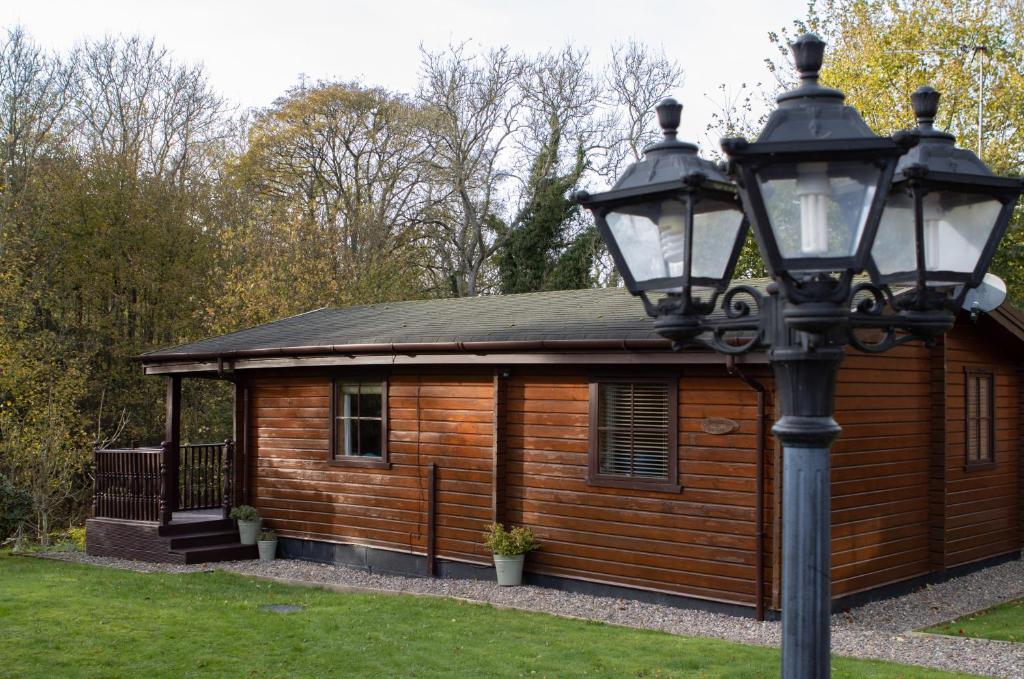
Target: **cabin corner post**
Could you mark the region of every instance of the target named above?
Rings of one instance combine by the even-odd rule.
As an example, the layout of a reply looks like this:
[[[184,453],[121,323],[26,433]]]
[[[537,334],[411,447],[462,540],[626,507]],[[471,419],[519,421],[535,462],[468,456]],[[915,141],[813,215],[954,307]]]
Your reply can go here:
[[[843,347],[822,337],[795,333],[782,327],[770,353],[775,376],[780,415],[772,430],[783,446],[782,533],[782,623],[783,627],[782,674],[783,678],[822,679],[830,676],[831,557],[830,532],[830,446],[841,430],[833,417],[835,391],[839,367],[844,355]]]
[[[167,492],[167,500],[171,511],[177,510],[179,505],[178,488],[178,472],[180,464],[180,435],[181,413],[181,377],[176,375],[165,377],[166,385],[165,410],[165,432],[164,439],[165,461],[168,467],[167,474],[168,485]]]

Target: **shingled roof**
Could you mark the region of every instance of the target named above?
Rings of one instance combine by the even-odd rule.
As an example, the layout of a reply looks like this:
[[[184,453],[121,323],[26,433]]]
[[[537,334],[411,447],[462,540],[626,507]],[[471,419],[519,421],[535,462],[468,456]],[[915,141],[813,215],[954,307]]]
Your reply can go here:
[[[313,353],[316,348],[338,351],[338,347],[367,351],[372,347],[396,344],[415,345],[470,343],[599,340],[664,342],[653,330],[652,320],[646,315],[642,302],[620,287],[505,295],[421,300],[339,308],[324,308],[225,335],[147,353],[141,357],[144,362],[184,358],[228,356],[265,351],[283,352],[288,349],[301,349],[303,353]]]
[[[351,307],[319,309],[236,332],[143,354],[140,358],[145,365],[181,361],[232,359],[242,357],[446,351],[556,350],[565,349],[668,349],[668,342],[654,332],[652,319],[646,315],[642,302],[620,287],[519,294],[420,300]],[[992,317],[1024,340],[1024,316],[1005,304]],[[771,282],[767,279],[735,281],[762,290]]]

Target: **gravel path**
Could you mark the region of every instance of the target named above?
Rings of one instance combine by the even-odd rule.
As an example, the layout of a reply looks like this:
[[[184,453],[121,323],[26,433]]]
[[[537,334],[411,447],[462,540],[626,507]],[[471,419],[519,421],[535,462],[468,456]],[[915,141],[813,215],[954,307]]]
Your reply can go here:
[[[680,635],[706,637],[767,646],[779,646],[780,624],[653,604],[532,587],[498,588],[492,581],[413,578],[372,573],[339,566],[293,560],[228,562],[193,566],[144,563],[72,552],[40,554],[48,558],[148,572],[192,572],[218,569],[301,584],[314,584],[344,591],[384,591],[448,597],[625,626],[659,630]],[[877,659],[990,676],[1017,679],[1024,677],[1024,644],[931,635],[913,631],[1024,595],[1024,561],[1013,561],[920,590],[905,596],[869,604],[832,616],[832,651],[838,655]]]

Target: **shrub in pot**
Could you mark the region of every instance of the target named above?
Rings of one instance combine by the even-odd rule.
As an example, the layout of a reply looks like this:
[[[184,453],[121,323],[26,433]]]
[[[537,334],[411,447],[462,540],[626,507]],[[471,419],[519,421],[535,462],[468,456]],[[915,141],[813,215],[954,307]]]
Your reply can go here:
[[[248,505],[239,505],[231,510],[229,517],[235,519],[238,523],[240,542],[245,545],[252,545],[256,544],[260,529],[261,520],[257,510],[253,507]]]
[[[261,531],[257,544],[259,552],[259,558],[263,561],[271,561],[275,559],[277,544],[277,540],[276,533],[271,529],[265,529]]]
[[[487,526],[485,534],[485,543],[492,552],[499,586],[516,586],[522,584],[522,573],[525,554],[541,547],[528,527],[511,527],[507,531],[502,524],[496,523]]]

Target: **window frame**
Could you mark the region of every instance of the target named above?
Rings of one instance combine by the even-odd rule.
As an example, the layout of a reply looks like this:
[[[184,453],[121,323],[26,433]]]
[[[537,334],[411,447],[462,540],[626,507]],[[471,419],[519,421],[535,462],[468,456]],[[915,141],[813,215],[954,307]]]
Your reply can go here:
[[[327,462],[331,466],[387,469],[391,468],[388,446],[389,433],[388,428],[388,376],[376,374],[333,374],[331,380],[331,389],[329,413],[329,446]],[[338,449],[339,405],[339,391],[342,385],[354,383],[367,383],[372,384],[379,382],[381,388],[381,457],[346,455]]]
[[[679,413],[678,409],[679,385],[679,376],[655,377],[631,376],[598,376],[590,378],[589,389],[589,444],[587,474],[586,484],[593,486],[655,491],[677,493],[683,489],[679,481]],[[662,384],[667,387],[668,395],[668,472],[665,478],[627,477],[600,473],[600,385],[612,383],[639,384]]]
[[[964,368],[964,467],[966,471],[992,468],[997,465],[996,448],[996,375],[992,369]],[[969,407],[972,385],[981,379],[987,380],[989,388],[988,411],[983,417],[979,412],[977,416],[977,433],[979,448],[982,434],[982,421],[987,420],[987,431],[983,433],[988,436],[988,448],[989,456],[985,459],[972,459],[970,450],[971,440],[971,416]]]

